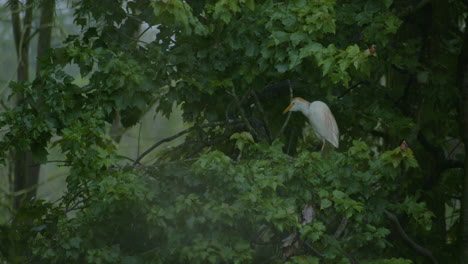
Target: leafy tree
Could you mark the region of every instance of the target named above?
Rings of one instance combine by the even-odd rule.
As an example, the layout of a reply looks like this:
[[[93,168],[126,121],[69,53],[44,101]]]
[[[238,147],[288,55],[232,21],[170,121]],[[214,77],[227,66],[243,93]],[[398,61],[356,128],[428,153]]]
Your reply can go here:
[[[257,263],[262,262],[319,263],[462,263],[467,253],[466,224],[467,171],[460,145],[466,142],[466,71],[465,36],[466,4],[461,1],[422,1],[418,3],[403,1],[252,1],[177,1],[95,1],[75,1],[75,22],[83,28],[80,34],[69,36],[62,47],[50,50],[40,69],[40,77],[31,82],[11,82],[10,88],[25,100],[20,106],[1,114],[0,124],[8,129],[2,138],[3,161],[10,150],[29,151],[44,159],[52,136],[61,136],[54,144],[60,148],[70,169],[65,195],[56,203],[38,201],[22,204],[9,224],[2,227],[0,256],[11,263],[40,261],[54,263]],[[118,155],[115,141],[105,133],[116,120],[124,127],[134,126],[155,101],[158,113],[170,116],[174,105],[179,105],[190,128],[155,144],[131,162]],[[280,116],[293,95],[328,102],[335,115],[342,133],[340,147],[325,160],[317,151],[320,143],[315,141],[300,115]],[[144,158],[158,146],[184,135],[183,144],[158,152],[158,159],[151,165]],[[142,43],[137,28],[143,24],[159,28],[154,42]],[[80,87],[63,68],[72,62],[90,82]]]

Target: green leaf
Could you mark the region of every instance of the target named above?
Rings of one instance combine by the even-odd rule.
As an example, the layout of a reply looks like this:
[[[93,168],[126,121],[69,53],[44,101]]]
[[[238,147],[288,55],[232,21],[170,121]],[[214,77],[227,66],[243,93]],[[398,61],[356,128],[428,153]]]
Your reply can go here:
[[[255,0],[245,0],[245,5],[252,11],[256,10],[255,9]]]
[[[321,199],[321,204],[320,206],[322,210],[326,209],[332,205],[332,202],[330,200],[326,199]]]
[[[290,39],[293,46],[294,47],[295,47],[302,41],[307,38],[307,35],[301,32],[295,32],[290,35]]]
[[[271,37],[274,41],[275,45],[278,45],[289,40],[290,38],[290,34],[287,33],[282,31],[274,31],[273,33],[272,31]]]

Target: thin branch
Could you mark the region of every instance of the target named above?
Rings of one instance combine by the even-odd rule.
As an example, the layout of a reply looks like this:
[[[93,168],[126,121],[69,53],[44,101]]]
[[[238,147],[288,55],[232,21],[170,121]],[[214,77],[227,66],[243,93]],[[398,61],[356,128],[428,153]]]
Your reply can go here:
[[[0,105],[5,109],[3,110],[8,110],[6,111],[10,110],[10,107],[6,104],[4,100],[0,100]],[[0,88],[0,94],[4,93],[3,92],[4,90],[5,92],[6,88]],[[4,82],[8,84],[11,81],[7,80],[9,81],[4,80],[6,81]]]
[[[231,136],[231,134],[226,134],[222,136],[206,142],[200,142],[202,145],[186,157],[190,158],[201,151],[206,147],[213,146],[223,141]]]
[[[429,250],[421,246],[411,239],[404,230],[395,214],[392,213],[387,210],[383,210],[388,219],[393,223],[396,228],[398,233],[405,242],[414,250],[418,253],[430,259],[432,263],[438,264],[438,262],[433,255]]]
[[[341,99],[343,97],[348,93],[359,86],[360,84],[367,83],[367,84],[371,82],[364,80],[366,81],[360,81],[355,84],[349,88],[339,96],[338,95],[337,99]]]
[[[118,32],[118,33],[127,38],[133,42],[139,42],[144,44],[147,45],[150,43],[143,41],[142,41],[129,36],[119,31]],[[111,34],[107,33],[105,34],[111,39],[116,42],[120,42],[118,40],[114,38]]]
[[[194,128],[195,127],[191,127],[191,128],[186,129],[170,137],[165,138],[159,141],[152,146],[136,158],[133,164],[134,165],[138,164],[140,160],[148,154],[159,146],[164,143],[169,142],[187,133],[191,132]]]
[[[291,115],[291,111],[289,111],[287,117],[280,130],[273,140],[273,141],[280,137],[284,131],[289,121]],[[293,92],[290,80],[288,80],[289,89],[290,95],[290,101],[292,101],[293,96]]]
[[[307,240],[306,242],[305,240],[305,245],[315,253],[318,257],[322,258],[324,257],[323,253],[320,252],[312,246],[309,240]]]
[[[271,144],[272,142],[270,132],[268,128],[269,126],[266,116],[266,115],[263,109],[262,104],[261,104],[259,99],[255,91],[250,92],[252,93],[259,110],[261,115],[262,115],[262,119],[269,143]]]
[[[153,27],[154,26],[150,25],[143,31],[142,30],[142,34],[141,32],[137,38],[139,40],[147,31]]]
[[[173,147],[173,148],[168,150],[161,155],[156,161],[155,164],[159,162],[157,161],[163,160],[167,157],[171,155],[172,153],[176,152],[182,148],[185,147],[190,144],[198,143],[201,141],[193,140],[189,140],[191,141],[186,141],[182,143],[177,146]]]
[[[128,160],[132,162],[136,161],[135,160],[129,157],[122,155],[118,155],[119,158],[122,158]]]
[[[127,13],[127,17],[139,22],[147,22],[141,19],[136,16],[128,14]]]
[[[194,158],[190,159],[186,159],[178,161],[163,162],[150,165],[141,165],[139,164],[133,165],[113,166],[110,168],[114,170],[121,169],[143,169],[141,170],[152,168],[156,168],[167,165],[174,164],[178,164],[186,162],[193,162],[198,160],[197,158]]]
[[[341,249],[345,256],[349,259],[352,264],[356,264],[357,262],[351,255],[342,249]]]
[[[133,163],[133,165],[138,165],[141,160],[144,157],[159,146],[164,143],[169,142],[179,137],[192,131],[197,128],[205,128],[218,126],[223,125],[228,125],[243,122],[240,120],[229,120],[225,121],[222,121],[209,123],[191,127],[180,132],[170,137],[165,138],[159,141],[153,145],[139,156],[137,157]]]
[[[348,221],[347,217],[343,217],[340,224],[335,232],[333,236],[335,238],[333,239],[338,239],[341,235],[345,229],[347,224],[347,219]]]
[[[270,230],[271,226],[271,225],[264,227],[256,236],[256,238],[251,242],[256,243],[257,243],[259,239],[261,239],[265,233],[269,230]]]
[[[91,206],[91,204],[86,204],[85,202],[91,199],[91,197],[87,197],[80,201],[79,201],[72,206],[71,208],[66,208],[65,212],[67,213],[73,211],[78,210],[82,210]],[[82,204],[81,205],[81,206],[78,205]]]
[[[66,163],[64,164],[70,163],[70,161],[64,160],[49,160],[45,162],[37,163],[29,165],[29,167],[35,167],[51,163]]]
[[[232,87],[232,94],[235,100],[236,104],[238,108],[242,118],[245,124],[252,134],[256,134],[256,132],[254,129],[251,125],[249,121],[246,116],[245,112],[241,105],[241,101],[239,99],[237,95],[234,87]]]
[[[452,155],[455,151],[462,143],[462,141],[460,140],[458,140],[457,144],[453,147],[451,151],[446,155],[448,159],[450,156],[452,156]],[[449,140],[445,141],[448,142],[448,141]]]
[[[141,138],[142,125],[142,121],[140,119],[139,126],[138,136],[137,145],[137,156],[141,155],[140,154]]]

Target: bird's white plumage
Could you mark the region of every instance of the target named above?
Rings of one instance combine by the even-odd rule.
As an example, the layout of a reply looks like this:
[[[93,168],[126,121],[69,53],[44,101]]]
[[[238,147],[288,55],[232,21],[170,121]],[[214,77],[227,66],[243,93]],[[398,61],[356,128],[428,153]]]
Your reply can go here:
[[[327,141],[332,144],[337,149],[339,145],[339,130],[333,115],[328,106],[324,103],[320,101],[315,101],[310,103],[308,109],[309,114],[305,114],[308,118],[311,125],[317,137],[323,141]]]
[[[315,134],[321,141],[325,143],[326,141],[333,145],[337,149],[339,145],[339,130],[337,124],[333,115],[328,106],[324,103],[320,101],[315,101],[311,103],[301,98],[295,98],[291,101],[291,105],[284,111],[300,111],[308,118],[309,122],[312,127]]]

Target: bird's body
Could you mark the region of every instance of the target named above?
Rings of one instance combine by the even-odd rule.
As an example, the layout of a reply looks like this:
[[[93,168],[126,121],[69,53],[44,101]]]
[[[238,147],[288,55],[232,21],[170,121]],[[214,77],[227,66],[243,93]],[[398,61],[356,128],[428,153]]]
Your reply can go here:
[[[314,101],[310,103],[302,98],[297,97],[292,99],[291,103],[284,111],[284,113],[291,111],[300,111],[307,117],[312,128],[316,136],[323,142],[322,151],[324,147],[326,142],[328,142],[337,149],[339,146],[339,130],[337,124],[333,115],[328,106],[324,103],[320,101]]]

